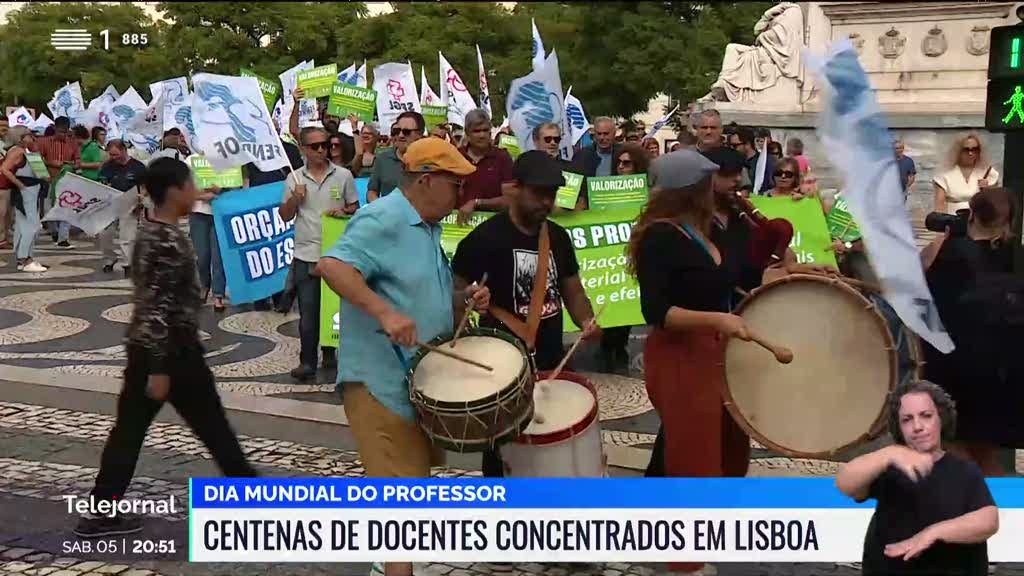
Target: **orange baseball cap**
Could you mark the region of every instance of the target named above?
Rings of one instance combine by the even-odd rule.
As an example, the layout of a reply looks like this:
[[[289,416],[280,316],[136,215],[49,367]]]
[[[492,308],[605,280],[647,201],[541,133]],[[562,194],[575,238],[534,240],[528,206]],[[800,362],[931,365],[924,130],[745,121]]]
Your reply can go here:
[[[475,166],[469,162],[455,146],[438,138],[426,137],[418,140],[410,145],[402,156],[403,163],[406,171],[411,172],[430,172],[445,171],[461,176],[469,175],[476,171]]]

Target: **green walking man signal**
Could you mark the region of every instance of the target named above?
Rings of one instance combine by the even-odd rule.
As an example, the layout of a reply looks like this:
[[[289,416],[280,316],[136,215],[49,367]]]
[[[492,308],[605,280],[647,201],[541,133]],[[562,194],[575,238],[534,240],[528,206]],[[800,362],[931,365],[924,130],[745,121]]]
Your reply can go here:
[[[1022,103],[1024,103],[1024,93],[1020,85],[1014,87],[1014,93],[1008,100],[1003,103],[1004,106],[1012,103],[1012,107],[1005,117],[1004,117],[1001,122],[1008,125],[1014,114],[1016,114],[1020,122],[1024,124],[1024,108],[1022,108]]]

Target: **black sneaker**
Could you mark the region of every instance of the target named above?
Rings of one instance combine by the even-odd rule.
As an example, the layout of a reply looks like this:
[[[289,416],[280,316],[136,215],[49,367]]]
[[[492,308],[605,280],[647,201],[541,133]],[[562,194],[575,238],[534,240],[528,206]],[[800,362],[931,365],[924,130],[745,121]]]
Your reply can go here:
[[[74,530],[75,534],[81,538],[87,539],[132,534],[142,531],[142,522],[137,516],[118,516],[113,518],[102,516],[82,517]]]
[[[65,240],[58,243],[56,247],[67,250],[72,249],[75,247],[71,245],[69,241]]]
[[[102,269],[103,273],[112,273],[114,268],[114,264],[109,264],[104,265]]]
[[[322,367],[326,370],[335,370],[337,367],[337,356],[333,353],[325,353],[322,362]]]
[[[301,382],[316,378],[317,372],[315,368],[303,365],[301,365],[290,371],[291,377]]]
[[[123,268],[124,276],[129,279],[131,278],[131,266],[124,266]]]

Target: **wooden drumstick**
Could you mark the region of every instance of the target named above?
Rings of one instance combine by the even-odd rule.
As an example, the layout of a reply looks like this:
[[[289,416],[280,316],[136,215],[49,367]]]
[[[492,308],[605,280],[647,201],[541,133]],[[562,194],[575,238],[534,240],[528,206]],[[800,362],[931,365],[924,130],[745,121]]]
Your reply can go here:
[[[481,363],[456,353],[419,341],[415,341],[414,344],[419,347],[425,348],[444,356],[481,368],[490,372],[493,372],[493,367]],[[386,334],[385,330],[377,330],[378,333],[382,334]]]
[[[455,347],[456,343],[467,324],[470,314],[475,308],[475,300],[471,299],[468,303],[463,316],[460,321],[454,334],[454,336],[449,346],[451,348]],[[489,273],[485,272],[482,277],[479,286],[481,289],[485,287]]]
[[[772,353],[778,362],[784,364],[788,364],[792,362],[794,358],[793,352],[788,348],[776,345],[766,340],[759,335],[753,332],[748,328],[747,332],[751,342],[754,342]]]
[[[583,340],[581,335],[572,346],[548,378],[544,379],[548,381],[557,379],[557,377],[564,368],[568,361],[575,352]],[[586,328],[588,328],[596,324],[600,316],[607,306],[607,301],[598,311],[590,321]]]

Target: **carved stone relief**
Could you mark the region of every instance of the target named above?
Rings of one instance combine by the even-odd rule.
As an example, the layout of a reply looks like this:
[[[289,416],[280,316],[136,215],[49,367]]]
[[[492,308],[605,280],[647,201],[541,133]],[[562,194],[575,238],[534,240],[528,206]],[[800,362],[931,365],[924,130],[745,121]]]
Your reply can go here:
[[[944,33],[938,26],[934,26],[928,33],[922,41],[921,49],[924,55],[930,57],[938,57],[945,53],[948,47],[948,43]]]
[[[879,51],[884,58],[889,59],[894,59],[899,57],[904,51],[907,39],[907,37],[898,31],[893,26],[889,31],[880,36],[878,40],[879,47]]]

